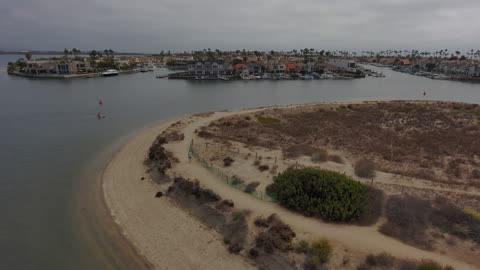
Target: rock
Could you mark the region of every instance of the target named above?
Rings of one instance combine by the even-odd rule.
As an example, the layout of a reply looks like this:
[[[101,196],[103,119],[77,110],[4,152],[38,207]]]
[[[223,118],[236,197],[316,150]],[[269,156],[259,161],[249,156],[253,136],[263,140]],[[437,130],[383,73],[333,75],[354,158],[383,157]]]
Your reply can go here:
[[[158,198],[162,197],[163,196],[163,192],[160,191],[156,193],[155,197]]]
[[[140,181],[141,180],[145,180],[145,177],[141,177]]]

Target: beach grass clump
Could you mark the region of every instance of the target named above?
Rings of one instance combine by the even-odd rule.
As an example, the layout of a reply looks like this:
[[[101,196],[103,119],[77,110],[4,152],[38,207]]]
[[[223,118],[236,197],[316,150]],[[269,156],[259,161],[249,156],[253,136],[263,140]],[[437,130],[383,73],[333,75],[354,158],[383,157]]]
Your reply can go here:
[[[304,240],[300,240],[294,244],[294,248],[295,252],[300,253],[307,253],[310,248],[310,245],[308,241]]]
[[[257,181],[255,181],[250,183],[245,187],[244,192],[245,190],[245,192],[250,194],[255,192],[257,187],[261,184]]]
[[[480,220],[480,212],[477,211],[471,208],[467,207],[465,209],[464,207],[464,212],[469,215],[479,220]]]
[[[233,158],[229,157],[227,157],[223,159],[224,167],[228,167],[232,165],[231,164],[234,162]]]
[[[288,169],[274,178],[274,183],[267,188],[267,191],[276,193],[277,199],[279,203],[287,208],[303,213],[310,216],[318,216],[327,221],[350,223],[360,221],[368,212],[381,213],[369,207],[378,208],[381,206],[370,203],[371,198],[368,187],[356,181],[345,175],[333,171],[311,168],[305,168],[303,169]]]
[[[375,165],[373,162],[373,161],[363,158],[363,159],[358,160],[354,167],[355,175],[356,175],[363,178],[371,178],[375,177]]]
[[[328,263],[332,254],[333,248],[329,241],[325,238],[321,238],[313,242],[306,252],[307,254],[304,267],[307,269],[318,269],[318,267],[326,263]]]
[[[343,164],[345,163],[341,156],[337,155],[328,155],[328,161],[334,162],[339,164]]]
[[[335,111],[338,113],[345,113],[349,111],[349,109],[345,106],[342,105],[342,106],[336,108]]]
[[[320,163],[322,162],[326,162],[328,159],[328,152],[324,149],[319,149],[318,151],[314,153],[311,157],[311,161],[314,162]]]
[[[236,211],[232,213],[233,220],[236,221],[242,220],[245,219],[245,214],[241,211]]]
[[[272,117],[257,116],[257,118],[256,116],[258,122],[262,124],[273,124],[280,123],[280,120],[276,118]]]

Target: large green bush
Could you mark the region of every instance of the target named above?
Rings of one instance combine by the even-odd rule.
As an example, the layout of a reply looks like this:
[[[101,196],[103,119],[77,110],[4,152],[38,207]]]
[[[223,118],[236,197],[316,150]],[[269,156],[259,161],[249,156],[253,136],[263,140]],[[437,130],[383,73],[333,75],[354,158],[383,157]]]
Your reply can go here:
[[[350,222],[359,220],[366,212],[370,211],[369,206],[369,191],[368,187],[344,175],[333,171],[309,168],[303,169],[289,169],[274,178],[274,183],[268,188],[270,192],[275,192],[278,200],[285,207],[310,215],[317,215],[326,220],[338,222]]]

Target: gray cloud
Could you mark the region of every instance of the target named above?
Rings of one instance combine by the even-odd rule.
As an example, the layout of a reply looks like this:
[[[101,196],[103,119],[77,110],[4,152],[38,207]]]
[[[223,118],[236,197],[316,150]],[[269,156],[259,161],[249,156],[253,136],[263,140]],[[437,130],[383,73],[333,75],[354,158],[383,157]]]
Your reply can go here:
[[[245,0],[241,1],[221,0],[75,0],[0,0],[0,48],[57,49],[77,47],[82,49],[101,48],[112,48],[118,51],[140,51],[157,52],[163,49],[179,51],[203,48],[239,49],[287,49],[307,47],[322,49],[366,49],[401,48],[434,49],[447,48],[470,49],[479,47],[480,11],[480,0],[359,0],[355,1],[345,0]]]

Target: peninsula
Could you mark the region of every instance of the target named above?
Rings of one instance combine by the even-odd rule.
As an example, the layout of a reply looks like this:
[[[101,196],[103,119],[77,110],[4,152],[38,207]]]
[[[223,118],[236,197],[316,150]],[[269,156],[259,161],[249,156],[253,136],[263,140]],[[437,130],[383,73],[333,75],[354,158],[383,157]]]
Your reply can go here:
[[[480,249],[480,219],[478,203],[480,192],[477,156],[480,152],[476,140],[480,132],[478,126],[480,107],[474,104],[425,101],[370,101],[364,102],[311,104],[253,109],[233,112],[211,112],[177,118],[139,132],[116,154],[105,169],[103,180],[105,199],[114,219],[140,253],[159,269],[319,269],[326,266],[332,269],[425,269],[477,269]]]

